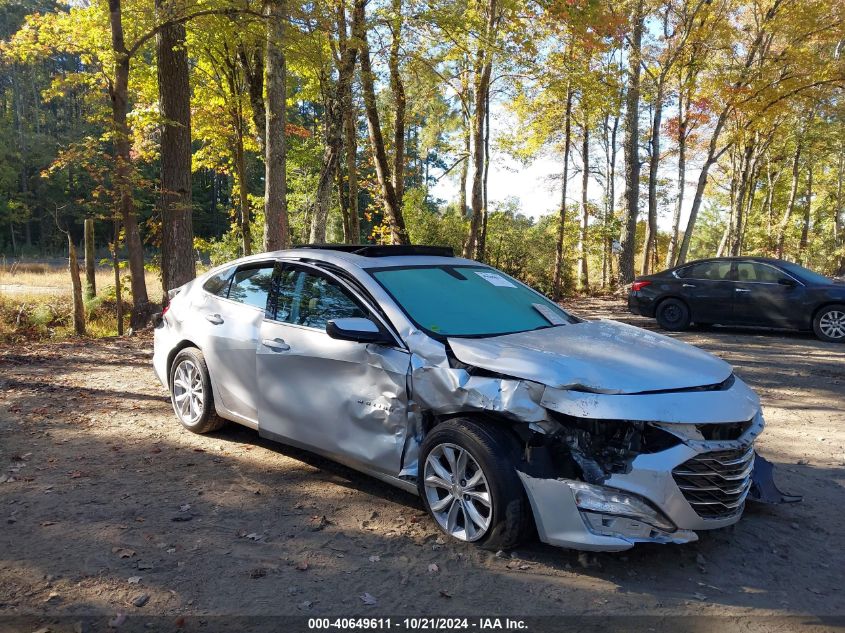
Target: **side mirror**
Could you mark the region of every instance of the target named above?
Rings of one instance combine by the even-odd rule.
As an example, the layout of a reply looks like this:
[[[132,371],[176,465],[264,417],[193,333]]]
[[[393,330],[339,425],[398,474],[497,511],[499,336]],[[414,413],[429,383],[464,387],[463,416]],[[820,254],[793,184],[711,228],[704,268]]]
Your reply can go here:
[[[352,317],[329,320],[326,326],[326,332],[332,338],[339,340],[343,340],[364,343],[387,343],[389,339],[384,335],[378,325],[370,319],[364,318]]]
[[[778,284],[783,286],[790,287],[797,287],[797,282],[793,279],[787,277],[783,277],[778,280]]]

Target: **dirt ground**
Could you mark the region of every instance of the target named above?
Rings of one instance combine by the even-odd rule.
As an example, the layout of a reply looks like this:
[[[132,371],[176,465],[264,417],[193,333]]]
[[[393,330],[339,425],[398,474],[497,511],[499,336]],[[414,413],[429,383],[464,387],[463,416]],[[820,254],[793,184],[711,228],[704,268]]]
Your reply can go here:
[[[99,614],[120,619],[119,614],[183,618],[218,614],[371,615],[676,615],[845,615],[845,487],[845,348],[816,341],[807,335],[718,329],[676,335],[727,360],[761,396],[768,425],[757,448],[776,465],[780,488],[804,496],[804,503],[773,507],[750,506],[737,526],[701,535],[700,542],[684,546],[642,545],[618,554],[581,554],[531,542],[506,556],[444,541],[415,497],[318,457],[260,439],[254,431],[233,425],[208,437],[183,431],[151,369],[151,336],[29,345],[0,349],[0,617],[27,614],[43,619]],[[653,328],[650,321],[629,316],[618,302],[594,300],[574,306],[583,316],[607,316]]]

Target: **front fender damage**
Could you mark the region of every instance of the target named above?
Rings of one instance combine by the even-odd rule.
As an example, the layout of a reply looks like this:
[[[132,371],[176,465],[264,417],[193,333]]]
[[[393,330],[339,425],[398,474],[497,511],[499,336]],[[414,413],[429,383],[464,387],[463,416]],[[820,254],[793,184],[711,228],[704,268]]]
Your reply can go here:
[[[480,369],[455,359],[448,346],[426,337],[410,337],[409,409],[413,417],[404,453],[402,476],[417,477],[419,446],[428,427],[439,419],[453,415],[479,413],[508,421],[524,445],[522,460],[515,465],[530,503],[541,540],[555,545],[597,550],[616,551],[627,549],[639,542],[686,543],[698,539],[694,530],[730,525],[741,515],[718,521],[703,521],[687,503],[672,476],[673,468],[702,453],[749,447],[764,428],[758,397],[739,378],[706,388],[637,394],[597,393],[576,385],[556,387]],[[594,494],[620,498],[639,511],[607,513],[599,506],[579,507],[573,486],[577,484],[592,489]],[[760,476],[755,478],[749,496],[771,502],[795,500],[777,490],[761,456],[756,456],[755,465],[762,464]],[[685,508],[678,517],[672,514],[681,505]]]

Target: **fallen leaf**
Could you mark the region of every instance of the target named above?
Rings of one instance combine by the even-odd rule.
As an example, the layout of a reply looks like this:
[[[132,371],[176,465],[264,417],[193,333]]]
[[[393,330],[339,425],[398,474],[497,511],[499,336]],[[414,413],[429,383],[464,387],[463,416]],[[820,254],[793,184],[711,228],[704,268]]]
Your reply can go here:
[[[305,561],[300,561],[295,565],[295,569],[300,571],[304,571],[308,569],[309,567],[308,563]]]
[[[43,527],[47,527],[50,526],[55,525],[55,522],[51,521],[45,521],[41,523],[42,528]]]
[[[378,604],[377,600],[374,596],[367,592],[359,596],[360,600],[367,606],[374,606]]]
[[[435,573],[439,572],[439,566],[435,563],[433,563],[428,565],[428,572],[431,573]]]
[[[143,577],[139,576],[128,577],[128,583],[131,584],[139,584]]]

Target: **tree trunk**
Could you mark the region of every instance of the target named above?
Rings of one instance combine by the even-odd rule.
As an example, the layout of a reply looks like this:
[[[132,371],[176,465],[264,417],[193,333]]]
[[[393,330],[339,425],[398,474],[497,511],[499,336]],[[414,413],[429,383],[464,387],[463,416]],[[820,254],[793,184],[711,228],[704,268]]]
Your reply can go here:
[[[156,36],[157,69],[160,113],[163,120],[161,128],[161,178],[160,211],[162,219],[162,247],[161,262],[164,297],[172,289],[183,285],[197,276],[193,250],[191,159],[192,161],[189,70],[185,42],[186,32],[183,24],[172,24],[161,29]],[[174,5],[167,0],[155,0],[158,21],[173,19]]]
[[[653,118],[650,143],[648,198],[648,214],[645,241],[643,249],[641,266],[643,275],[649,274],[652,252],[657,239],[657,188],[658,170],[660,159],[660,128],[662,121],[663,95],[665,78],[662,74],[658,81]]]
[[[114,181],[118,196],[120,213],[123,222],[127,249],[133,299],[133,306],[130,318],[130,327],[137,331],[145,326],[150,314],[150,309],[145,280],[144,257],[132,192],[133,186],[131,158],[130,129],[127,121],[128,101],[128,84],[130,68],[130,60],[124,39],[120,0],[109,0],[112,47],[115,57],[113,81],[110,86],[114,132],[113,144],[115,160]]]
[[[91,218],[86,218],[84,222],[84,249],[86,276],[85,298],[90,299],[96,296],[95,255],[94,232],[94,220]]]
[[[845,144],[841,144],[839,153],[837,185],[836,201],[834,211],[834,243],[838,253],[839,262],[835,274],[838,275],[845,275],[845,227],[843,227],[843,194],[845,191]]]
[[[244,120],[237,116],[235,147],[235,165],[239,197],[238,225],[241,233],[242,249],[244,257],[252,254],[251,212],[247,187],[248,177],[244,145]]]
[[[392,0],[392,36],[389,59],[389,66],[390,86],[394,104],[393,183],[397,206],[402,210],[403,204],[404,191],[406,112],[406,95],[400,72],[400,61],[399,57],[402,28],[403,24],[402,13],[402,0]]]
[[[120,234],[120,221],[116,215],[114,221],[113,241],[110,246],[114,276],[116,304],[116,315],[117,335],[122,336],[124,332],[123,316],[122,293],[120,274],[119,250]]]
[[[80,336],[85,334],[85,317],[82,286],[76,248],[69,231],[67,237],[69,253],[69,268],[72,284],[73,313],[74,333]]]
[[[586,121],[583,132],[582,151],[583,163],[582,180],[581,213],[581,222],[578,245],[579,255],[579,287],[582,292],[588,293],[590,289],[589,285],[587,241],[589,217],[588,194],[589,172],[589,129]]]
[[[355,244],[361,243],[358,197],[357,164],[357,114],[353,97],[351,82],[343,96],[344,138],[344,146],[346,162],[347,182],[347,196],[349,231],[349,242]]]
[[[808,151],[807,162],[807,181],[806,198],[804,206],[804,213],[802,225],[802,231],[799,246],[799,256],[798,260],[801,265],[807,265],[807,253],[809,241],[809,234],[812,204],[813,180],[813,161]]]
[[[238,48],[238,56],[246,81],[251,110],[253,124],[256,129],[260,154],[266,155],[265,141],[266,135],[266,116],[264,100],[264,53],[259,46],[248,50],[242,45]]]
[[[285,33],[286,5],[284,0],[265,0],[264,9],[266,24],[265,81],[266,89],[265,109],[266,113],[265,142],[265,219],[263,247],[264,251],[273,251],[287,248],[289,244],[289,231],[286,194],[287,185],[286,180],[286,62],[283,48]]]
[[[739,184],[732,217],[732,224],[730,228],[730,246],[729,251],[731,256],[739,256],[741,248],[745,209],[750,190],[753,185],[753,172],[755,168],[753,159],[756,143],[756,139],[747,144],[740,162],[741,171]]]
[[[553,277],[553,298],[556,302],[562,299],[562,281],[564,262],[564,244],[566,217],[566,210],[569,160],[571,143],[571,119],[573,96],[571,81],[567,85],[566,102],[564,118],[564,145],[563,166],[561,184],[561,200],[557,230],[555,261]]]
[[[358,41],[360,47],[361,81],[369,133],[375,164],[377,178],[381,191],[385,216],[390,228],[392,244],[410,244],[401,209],[398,204],[394,187],[380,123],[374,87],[374,78],[371,65],[370,53],[365,22],[365,10],[366,0],[355,0],[355,14],[353,18],[353,35]]]
[[[709,169],[725,149],[717,150],[719,137],[728,116],[729,111],[727,108],[722,111],[712,133],[708,146],[708,152],[705,161],[700,170],[690,214],[678,254],[676,265],[682,264],[686,261],[695,225],[702,201],[707,182]]]
[[[687,117],[682,86],[679,90],[678,105],[678,164],[677,186],[678,192],[676,203],[674,208],[670,238],[667,252],[666,267],[669,268],[675,265],[676,253],[678,245],[680,220],[682,210],[685,187]]]
[[[483,35],[478,43],[474,75],[474,96],[475,108],[473,112],[471,138],[473,165],[471,199],[472,210],[469,233],[463,245],[463,256],[467,258],[477,257],[479,235],[483,218],[484,135],[487,101],[485,97],[488,91],[492,70],[493,51],[491,49],[496,30],[498,6],[496,0],[487,0],[487,19]]]
[[[478,243],[477,254],[478,261],[485,261],[486,253],[486,244],[488,221],[488,182],[490,158],[490,153],[489,149],[490,141],[490,87],[488,83],[488,87],[485,97],[486,102],[485,111],[484,161],[482,183],[482,193],[483,203],[482,224]]]
[[[629,57],[629,74],[626,99],[624,154],[625,154],[625,210],[620,240],[621,250],[619,261],[619,277],[620,285],[629,284],[635,277],[634,263],[636,244],[636,234],[639,200],[640,163],[639,152],[639,115],[642,36],[644,28],[644,0],[637,0],[633,18],[633,27]]]
[[[337,25],[339,36],[339,46],[341,53],[337,82],[333,85],[326,78],[324,123],[326,136],[317,193],[317,198],[311,226],[310,243],[324,243],[326,239],[326,225],[330,204],[332,184],[339,165],[343,145],[344,127],[344,102],[346,94],[351,92],[351,86],[357,55],[357,48],[349,44],[346,34],[346,21],[345,12],[341,4],[338,13]],[[344,218],[344,230],[347,240],[350,230],[348,218]]]
[[[800,173],[799,168],[803,140],[800,136],[797,141],[792,163],[792,177],[789,198],[783,215],[777,229],[776,240],[776,255],[779,260],[783,258],[786,231],[795,208]]]

